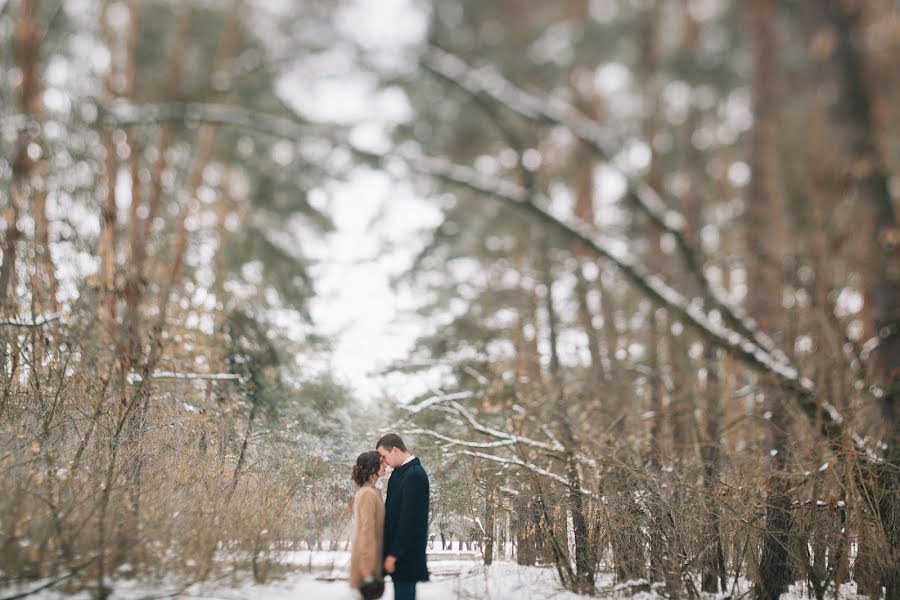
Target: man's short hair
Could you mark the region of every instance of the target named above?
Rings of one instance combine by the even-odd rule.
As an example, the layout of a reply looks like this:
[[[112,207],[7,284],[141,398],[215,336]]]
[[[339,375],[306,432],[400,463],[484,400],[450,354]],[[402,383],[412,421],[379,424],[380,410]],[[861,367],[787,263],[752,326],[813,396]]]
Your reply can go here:
[[[403,452],[407,452],[407,448],[400,436],[395,433],[388,433],[381,437],[376,444],[376,449],[382,447],[389,452],[394,448],[397,448]]]

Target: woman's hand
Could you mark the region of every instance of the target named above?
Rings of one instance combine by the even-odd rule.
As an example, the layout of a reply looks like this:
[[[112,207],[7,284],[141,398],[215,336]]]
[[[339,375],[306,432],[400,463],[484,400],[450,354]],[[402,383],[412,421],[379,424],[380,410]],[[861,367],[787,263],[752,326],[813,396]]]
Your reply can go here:
[[[389,574],[395,572],[396,560],[397,560],[395,556],[390,555],[385,558],[384,567],[385,572]]]

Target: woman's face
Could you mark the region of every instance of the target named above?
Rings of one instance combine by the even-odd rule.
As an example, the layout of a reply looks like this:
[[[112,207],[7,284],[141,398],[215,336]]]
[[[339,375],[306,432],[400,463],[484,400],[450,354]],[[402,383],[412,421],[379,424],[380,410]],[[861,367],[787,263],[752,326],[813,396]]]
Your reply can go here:
[[[387,464],[384,457],[382,456],[380,460],[380,463],[379,468],[377,474],[378,478],[383,478],[386,474],[386,468]]]

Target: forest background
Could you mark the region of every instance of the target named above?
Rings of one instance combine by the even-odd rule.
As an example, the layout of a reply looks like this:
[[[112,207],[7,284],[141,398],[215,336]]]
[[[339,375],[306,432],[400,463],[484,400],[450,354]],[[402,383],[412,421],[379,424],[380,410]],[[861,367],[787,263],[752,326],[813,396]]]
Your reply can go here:
[[[900,228],[898,222],[900,16],[890,0],[637,1],[625,0],[384,2],[319,1],[5,0],[0,12],[0,585],[40,581],[106,598],[120,580],[176,577],[187,584],[243,569],[259,581],[281,574],[280,550],[339,546],[349,532],[349,464],[385,429],[401,432],[432,473],[432,543],[464,542],[490,564],[496,554],[552,567],[563,586],[581,594],[597,594],[598,573],[611,573],[626,593],[652,589],[671,598],[730,593],[738,579],[749,580],[758,599],[775,599],[799,581],[819,600],[850,579],[863,596],[900,598],[900,423]]]

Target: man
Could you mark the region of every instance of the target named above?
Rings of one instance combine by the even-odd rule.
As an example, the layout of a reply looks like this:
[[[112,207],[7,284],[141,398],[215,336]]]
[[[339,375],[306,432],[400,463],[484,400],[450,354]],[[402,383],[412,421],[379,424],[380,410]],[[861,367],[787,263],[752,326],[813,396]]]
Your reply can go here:
[[[418,458],[410,455],[402,439],[396,433],[389,433],[379,439],[375,447],[385,464],[393,468],[389,479],[385,505],[384,538],[384,572],[391,575],[394,585],[395,600],[415,600],[415,587],[417,582],[429,580],[426,564],[426,549],[429,502],[429,479]]]

